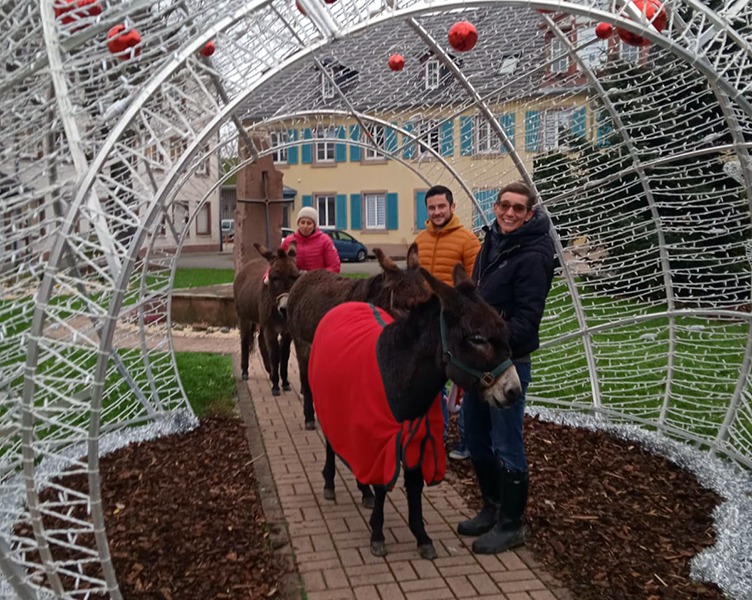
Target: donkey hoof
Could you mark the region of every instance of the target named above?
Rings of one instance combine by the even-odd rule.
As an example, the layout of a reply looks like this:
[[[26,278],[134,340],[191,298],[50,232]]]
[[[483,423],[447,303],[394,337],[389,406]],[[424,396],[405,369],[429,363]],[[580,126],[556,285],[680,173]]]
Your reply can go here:
[[[336,494],[334,489],[324,488],[324,499],[332,501],[336,500]]]
[[[282,390],[285,391],[291,391],[292,389],[290,384],[288,383],[283,383],[282,386]]]
[[[387,550],[386,545],[384,541],[372,541],[370,546],[371,554],[378,557],[383,557],[387,555]]]
[[[309,431],[312,431],[316,429],[316,425],[315,421],[311,420],[312,421],[305,421],[305,429]]]
[[[372,496],[363,496],[362,499],[362,506],[369,509],[373,509],[375,504],[375,498]]]
[[[437,553],[432,543],[428,543],[418,547],[420,557],[426,560],[433,560],[438,557]]]
[[[281,395],[280,388],[277,386],[273,386],[272,388],[272,392],[273,396],[279,396]]]
[[[247,381],[249,377],[248,371],[244,371],[243,373],[242,371],[242,379],[243,381]]]

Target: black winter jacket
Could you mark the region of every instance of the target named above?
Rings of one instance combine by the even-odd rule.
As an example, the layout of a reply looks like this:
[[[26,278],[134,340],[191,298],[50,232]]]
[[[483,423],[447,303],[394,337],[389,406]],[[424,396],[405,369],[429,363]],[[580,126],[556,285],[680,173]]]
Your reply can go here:
[[[510,343],[513,359],[526,359],[528,355],[539,347],[539,327],[542,317],[546,299],[552,283],[555,251],[554,244],[549,234],[550,222],[548,215],[538,208],[530,220],[518,229],[508,234],[502,234],[496,221],[487,229],[483,245],[474,265],[473,278],[477,283],[480,295],[496,309],[506,321],[510,335]]]

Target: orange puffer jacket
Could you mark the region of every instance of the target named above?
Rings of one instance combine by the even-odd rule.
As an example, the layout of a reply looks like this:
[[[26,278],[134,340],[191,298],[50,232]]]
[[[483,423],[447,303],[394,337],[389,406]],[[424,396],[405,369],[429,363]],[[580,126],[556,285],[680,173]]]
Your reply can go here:
[[[455,213],[450,222],[441,229],[437,231],[429,219],[426,224],[427,228],[416,237],[415,241],[418,245],[420,265],[436,277],[449,285],[453,285],[452,271],[457,261],[463,264],[468,275],[472,275],[475,260],[480,248],[479,240],[473,233],[461,224]]]

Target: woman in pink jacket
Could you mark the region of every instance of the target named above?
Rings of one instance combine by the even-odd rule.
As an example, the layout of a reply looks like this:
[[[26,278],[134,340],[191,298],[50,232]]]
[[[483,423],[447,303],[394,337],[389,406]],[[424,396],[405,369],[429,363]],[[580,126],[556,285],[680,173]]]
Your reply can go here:
[[[332,239],[318,228],[318,213],[313,207],[307,206],[298,211],[297,224],[298,228],[296,232],[286,237],[282,242],[281,247],[286,251],[292,242],[296,242],[296,265],[302,271],[308,271],[318,269],[324,269],[336,273],[340,273],[340,259]]]

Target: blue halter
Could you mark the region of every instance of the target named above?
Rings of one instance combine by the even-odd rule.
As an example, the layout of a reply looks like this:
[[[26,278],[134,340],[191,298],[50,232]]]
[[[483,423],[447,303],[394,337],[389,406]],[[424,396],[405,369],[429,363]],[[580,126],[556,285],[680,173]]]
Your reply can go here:
[[[492,371],[482,372],[466,365],[454,357],[447,348],[447,344],[446,327],[443,308],[440,313],[440,328],[442,348],[444,359],[447,364],[451,364],[477,378],[484,387],[489,387],[499,375],[509,368],[513,363],[510,357],[500,364]]]

